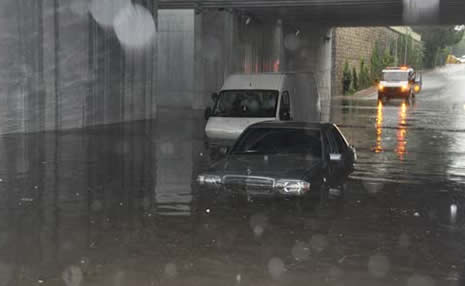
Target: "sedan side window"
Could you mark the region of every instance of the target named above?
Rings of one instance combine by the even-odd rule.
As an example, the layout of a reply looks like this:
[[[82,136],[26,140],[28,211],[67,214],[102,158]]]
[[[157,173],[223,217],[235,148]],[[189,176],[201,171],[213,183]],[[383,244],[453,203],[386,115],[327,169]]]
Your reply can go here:
[[[329,153],[332,154],[336,154],[340,153],[340,151],[338,147],[334,137],[331,130],[328,130],[327,133],[326,133],[329,144]]]
[[[345,141],[340,133],[337,129],[333,127],[331,133],[332,133],[336,144],[340,153],[342,153],[346,152],[348,146],[347,145]]]

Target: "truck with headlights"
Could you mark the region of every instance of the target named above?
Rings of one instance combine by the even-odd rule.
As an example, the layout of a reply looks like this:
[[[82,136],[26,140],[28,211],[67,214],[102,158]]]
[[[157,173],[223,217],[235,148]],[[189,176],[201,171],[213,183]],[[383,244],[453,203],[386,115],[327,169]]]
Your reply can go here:
[[[393,98],[400,98],[409,101],[414,98],[416,94],[420,93],[422,83],[421,74],[417,74],[417,73],[413,68],[405,66],[400,67],[393,67],[387,68],[382,71],[382,79],[377,83],[378,97],[378,101],[385,102]]]

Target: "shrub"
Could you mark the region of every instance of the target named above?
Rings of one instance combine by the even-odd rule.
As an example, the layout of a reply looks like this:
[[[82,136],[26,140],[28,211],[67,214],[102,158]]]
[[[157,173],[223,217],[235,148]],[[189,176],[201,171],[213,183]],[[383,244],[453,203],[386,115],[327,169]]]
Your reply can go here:
[[[343,75],[343,94],[345,94],[349,92],[351,87],[352,77],[349,66],[348,62],[346,61],[344,66]]]
[[[359,81],[356,69],[357,68],[353,67],[352,74],[352,85],[354,90],[357,91],[359,88]]]

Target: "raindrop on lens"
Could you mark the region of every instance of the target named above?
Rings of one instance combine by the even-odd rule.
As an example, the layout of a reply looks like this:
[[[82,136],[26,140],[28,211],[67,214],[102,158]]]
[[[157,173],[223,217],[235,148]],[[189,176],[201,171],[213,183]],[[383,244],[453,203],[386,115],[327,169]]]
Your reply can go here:
[[[369,272],[375,277],[377,278],[381,278],[386,276],[390,269],[390,264],[389,260],[386,256],[378,254],[373,256],[369,257],[368,268]]]
[[[165,273],[167,277],[173,278],[177,276],[177,268],[175,264],[173,263],[168,263],[165,267]]]
[[[146,47],[151,45],[156,34],[155,23],[151,13],[145,8],[137,4],[133,5],[129,5],[123,8],[116,16],[114,20],[114,28],[117,38],[125,48],[135,50],[146,48]]]
[[[430,277],[416,274],[408,278],[407,282],[407,286],[433,286],[435,285],[434,280]]]
[[[283,262],[280,258],[272,258],[268,263],[268,270],[272,278],[276,280],[280,278],[281,276],[285,271],[285,266]]]
[[[307,260],[310,255],[310,248],[306,243],[297,241],[299,242],[296,242],[291,251],[292,255],[293,256],[295,260],[300,261]]]

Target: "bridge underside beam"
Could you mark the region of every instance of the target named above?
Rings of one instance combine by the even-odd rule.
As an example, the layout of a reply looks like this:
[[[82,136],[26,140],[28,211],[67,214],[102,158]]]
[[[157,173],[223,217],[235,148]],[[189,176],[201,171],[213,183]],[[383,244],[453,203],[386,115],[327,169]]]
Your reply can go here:
[[[407,1],[403,0],[202,0],[198,1],[188,0],[160,0],[160,9],[183,9],[187,8],[196,9],[235,9],[264,21],[268,21],[279,18],[286,22],[313,23],[321,23],[334,26],[362,26],[416,24],[461,24],[465,22],[465,1],[455,0],[438,0],[428,2],[437,2],[433,13],[425,14],[418,6],[413,5],[412,11],[419,11],[414,19],[409,14],[407,3],[423,3],[418,0]]]

